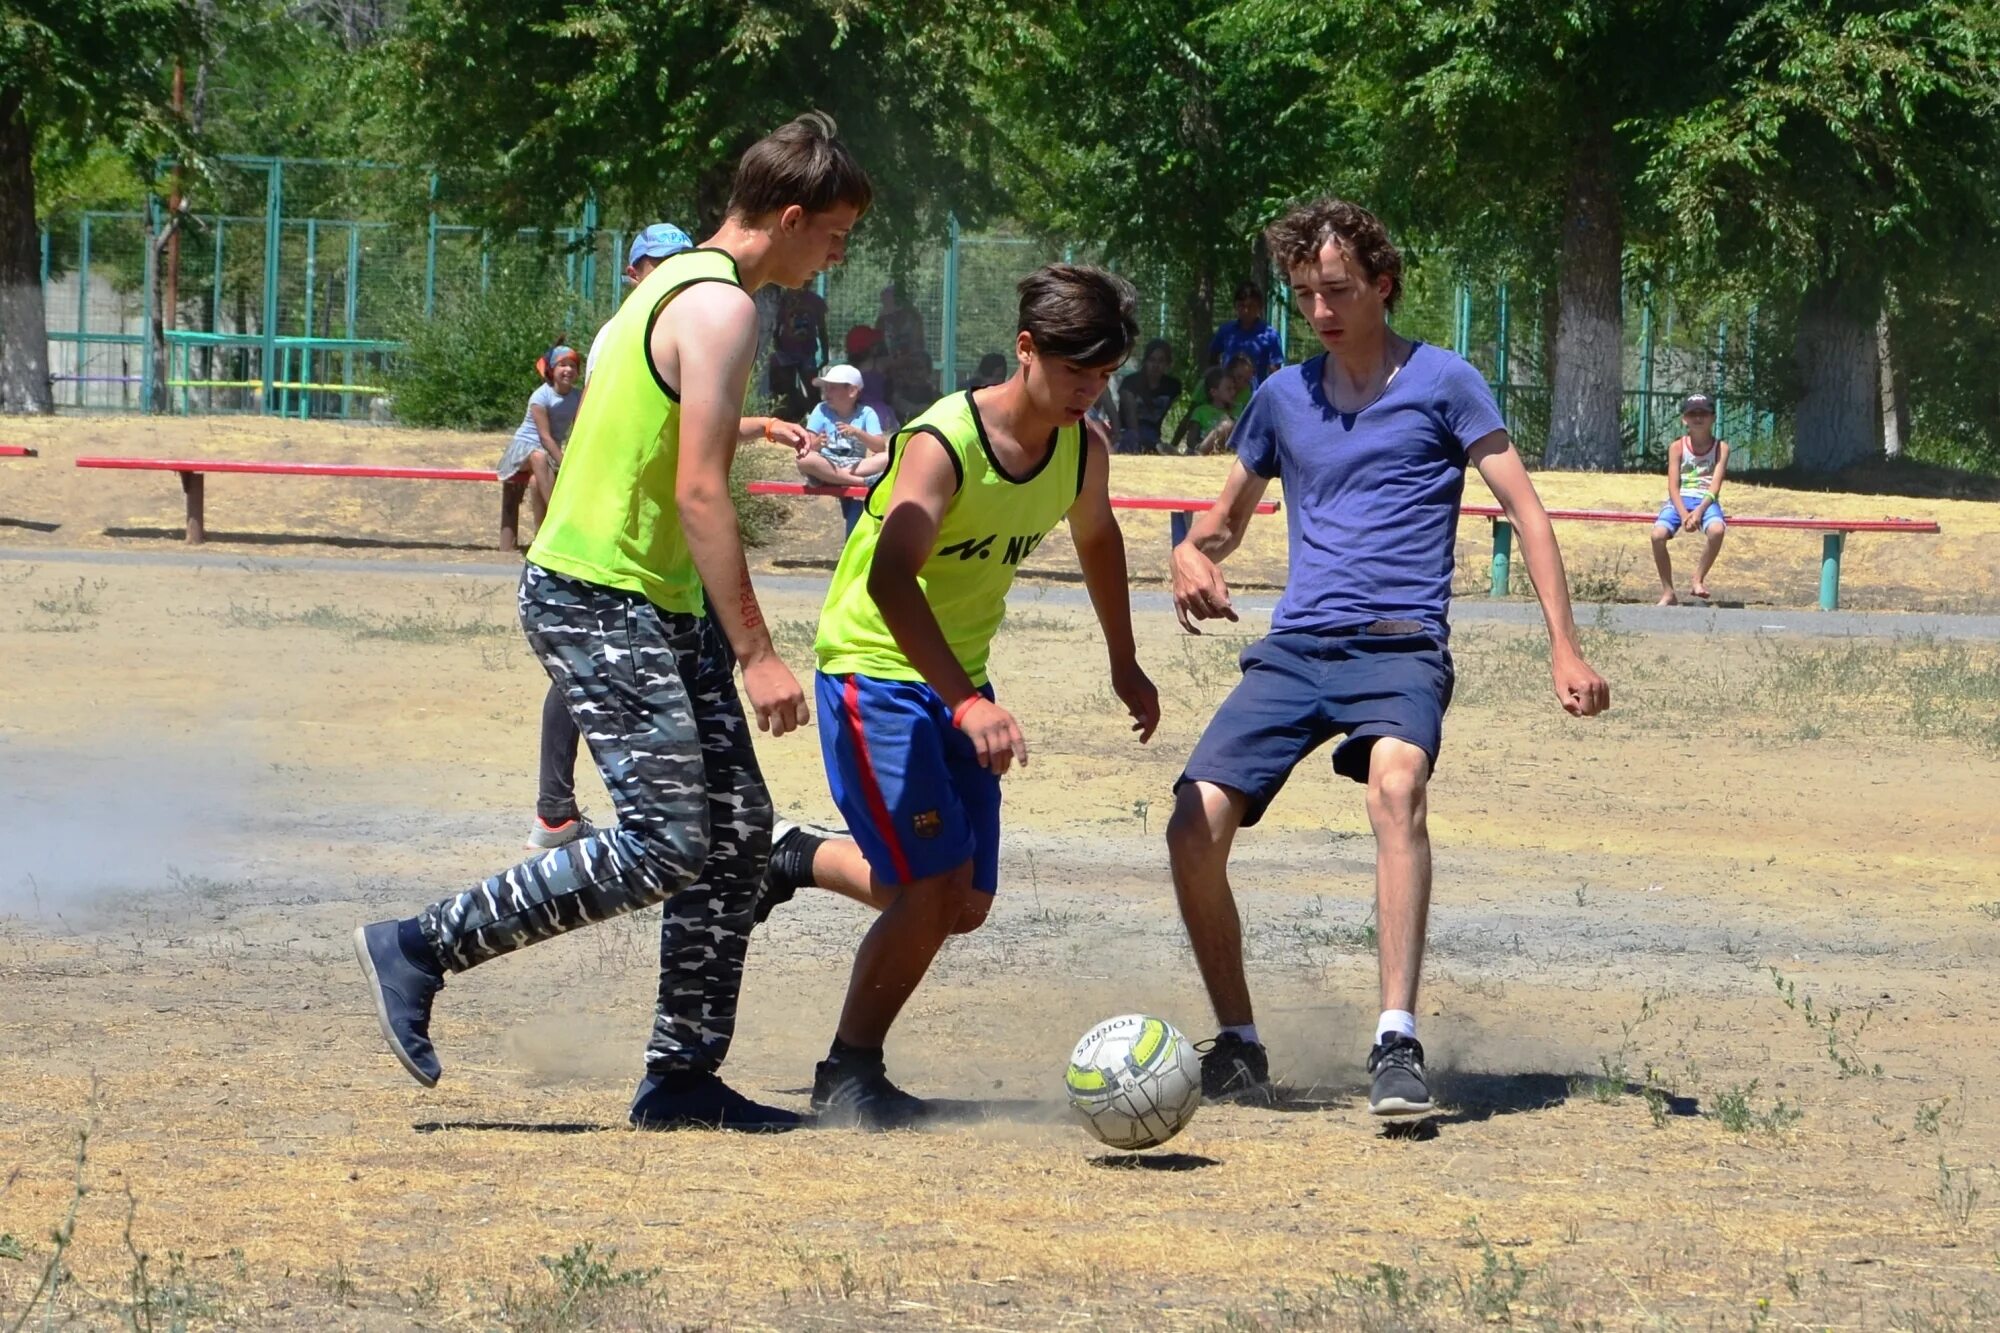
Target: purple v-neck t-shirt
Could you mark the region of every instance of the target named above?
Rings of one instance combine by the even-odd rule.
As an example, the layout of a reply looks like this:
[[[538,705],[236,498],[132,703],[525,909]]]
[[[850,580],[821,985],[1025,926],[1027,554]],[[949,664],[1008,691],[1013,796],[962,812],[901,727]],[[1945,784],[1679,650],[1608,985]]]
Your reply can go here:
[[[1234,431],[1233,442],[1244,466],[1259,477],[1282,480],[1289,541],[1289,575],[1271,624],[1273,633],[1350,631],[1384,619],[1418,621],[1442,644],[1447,640],[1457,521],[1469,446],[1505,425],[1485,380],[1469,362],[1451,352],[1419,341],[1379,399],[1355,413],[1338,413],[1327,399],[1322,380],[1327,354],[1279,371],[1259,387]]]

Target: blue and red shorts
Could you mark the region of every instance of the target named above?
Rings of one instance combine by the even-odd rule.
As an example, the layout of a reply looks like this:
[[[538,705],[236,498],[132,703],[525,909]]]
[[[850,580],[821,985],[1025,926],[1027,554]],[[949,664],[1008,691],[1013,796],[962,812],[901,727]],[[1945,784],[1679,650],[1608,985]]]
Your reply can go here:
[[[949,707],[929,684],[857,675],[833,676],[821,673],[815,678],[822,754],[831,794],[877,879],[894,886],[947,873],[971,861],[974,888],[989,895],[997,891],[1001,795],[999,778],[980,764],[970,739],[952,723]],[[993,698],[990,684],[981,693]]]

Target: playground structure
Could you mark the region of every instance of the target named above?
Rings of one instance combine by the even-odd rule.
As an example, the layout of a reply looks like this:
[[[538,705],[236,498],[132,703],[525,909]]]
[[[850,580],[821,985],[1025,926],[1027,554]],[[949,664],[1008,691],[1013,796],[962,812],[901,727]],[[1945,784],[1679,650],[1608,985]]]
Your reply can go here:
[[[570,300],[569,336],[581,340],[616,307],[627,241],[650,217],[609,224],[587,198],[572,225],[501,235],[453,218],[437,177],[385,164],[235,155],[219,159],[215,175],[187,188],[181,225],[162,247],[158,296],[145,280],[145,251],[168,212],[156,198],[142,211],[85,211],[41,234],[41,269],[58,406],[140,411],[164,388],[167,410],[180,414],[243,413],[299,418],[387,419],[388,369],[411,318],[443,319],[504,283],[558,282]],[[1679,431],[1677,405],[1682,394],[1700,389],[1717,399],[1720,432],[1735,444],[1740,467],[1777,466],[1789,459],[1789,439],[1768,396],[1758,395],[1759,313],[1637,283],[1629,290],[1622,446],[1629,467],[1653,466]],[[960,383],[984,353],[1007,348],[1013,336],[1014,284],[1024,272],[1053,259],[1095,259],[1089,248],[1005,230],[963,232],[954,221],[937,241],[901,252],[864,234],[846,264],[819,279],[835,350],[851,325],[877,322],[883,288],[894,280],[920,314],[941,390]],[[1548,429],[1546,295],[1540,285],[1456,273],[1448,255],[1411,254],[1399,329],[1466,354],[1488,377],[1512,430],[1532,454]],[[1189,397],[1197,393],[1204,347],[1187,348],[1183,276],[1142,266],[1126,271],[1141,291],[1143,336],[1169,339]],[[1309,330],[1292,318],[1282,285],[1264,273],[1268,313],[1295,361],[1318,350]],[[1225,281],[1209,326],[1231,317]],[[161,351],[146,335],[159,302]]]

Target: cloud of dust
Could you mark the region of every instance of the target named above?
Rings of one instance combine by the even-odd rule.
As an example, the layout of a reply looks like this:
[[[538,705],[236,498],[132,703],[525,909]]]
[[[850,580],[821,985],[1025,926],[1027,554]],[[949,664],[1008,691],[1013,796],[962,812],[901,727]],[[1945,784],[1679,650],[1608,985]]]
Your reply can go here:
[[[0,843],[7,851],[0,868],[0,912],[24,916],[49,915],[114,896],[153,893],[172,885],[176,876],[222,878],[235,860],[236,843],[247,823],[254,780],[249,761],[215,746],[192,746],[134,730],[128,747],[114,750],[97,740],[86,746],[57,748],[0,740]]]

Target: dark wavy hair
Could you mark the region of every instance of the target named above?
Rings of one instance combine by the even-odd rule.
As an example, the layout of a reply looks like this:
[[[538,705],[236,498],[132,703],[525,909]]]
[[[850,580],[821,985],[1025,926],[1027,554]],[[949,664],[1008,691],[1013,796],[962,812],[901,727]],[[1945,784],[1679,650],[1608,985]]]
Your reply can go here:
[[[1137,292],[1127,280],[1102,268],[1061,263],[1044,266],[1020,281],[1018,330],[1030,333],[1038,353],[1091,367],[1124,363],[1138,337]]]
[[[1266,228],[1265,236],[1272,258],[1286,272],[1299,265],[1316,262],[1320,251],[1331,241],[1358,264],[1370,282],[1386,274],[1392,282],[1384,307],[1393,313],[1402,291],[1402,256],[1375,215],[1361,206],[1331,197],[1322,197],[1295,205]]]

